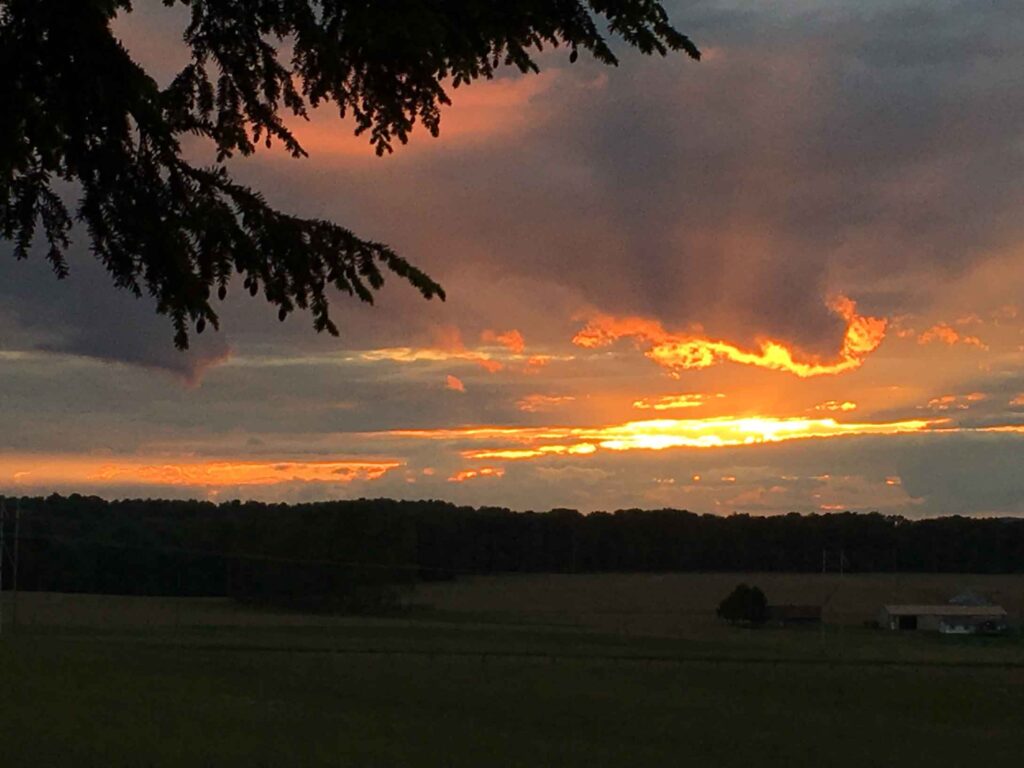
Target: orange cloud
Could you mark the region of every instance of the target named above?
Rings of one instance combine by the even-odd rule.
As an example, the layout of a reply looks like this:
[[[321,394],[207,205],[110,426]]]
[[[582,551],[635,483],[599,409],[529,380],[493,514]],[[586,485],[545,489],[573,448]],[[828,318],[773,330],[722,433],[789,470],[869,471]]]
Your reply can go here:
[[[571,396],[554,396],[535,394],[521,398],[516,404],[520,411],[533,413],[544,410],[548,410],[564,403],[572,402],[576,399]]]
[[[456,391],[461,393],[465,393],[465,387],[462,381],[458,378],[452,375],[447,375],[445,381],[445,389]]]
[[[487,343],[496,343],[517,354],[522,354],[525,349],[525,340],[521,333],[514,329],[501,333],[491,330],[485,330],[481,335],[481,339]]]
[[[440,348],[427,348],[395,347],[364,351],[356,355],[357,359],[372,362],[385,361],[403,363],[462,361],[478,365],[489,373],[495,373],[505,369],[506,363],[491,356],[487,353],[461,350],[451,350]]]
[[[724,341],[692,335],[670,333],[657,321],[637,317],[615,318],[604,314],[596,317],[572,339],[574,344],[589,349],[606,346],[622,338],[631,338],[640,346],[645,347],[645,356],[671,371],[706,368],[723,361],[728,361],[792,373],[801,377],[839,374],[859,367],[866,356],[875,350],[885,337],[887,320],[857,315],[854,301],[840,295],[830,305],[831,309],[846,320],[847,326],[840,352],[836,360],[829,362],[796,360],[793,351],[783,343],[768,339],[761,342],[759,351],[746,351]]]
[[[959,343],[964,345],[973,346],[986,351],[988,348],[978,337],[961,334],[948,324],[940,322],[920,334],[917,339],[918,343],[922,345],[937,342],[951,346]]]
[[[530,375],[537,375],[546,366],[551,358],[544,356],[535,356],[530,357],[526,362],[523,368],[523,373]]]
[[[364,351],[359,353],[355,358],[370,362],[387,361],[404,363],[427,362],[472,359],[467,353],[449,351],[433,348],[392,347]]]
[[[842,402],[831,400],[815,406],[813,410],[822,411],[840,411],[847,412],[855,410],[858,407],[856,403],[849,401],[844,401]]]
[[[296,482],[340,483],[345,484],[360,480],[375,480],[403,464],[395,460],[310,461],[283,461],[277,462],[216,460],[212,461],[168,460],[148,458],[131,458],[111,460],[98,457],[42,456],[0,457],[0,478],[9,477],[16,483],[31,485],[76,484],[120,484],[199,487],[250,486],[268,486]]]
[[[496,373],[504,369],[504,365],[502,362],[488,358],[481,357],[475,359],[474,362],[489,373]]]
[[[527,77],[500,77],[489,80],[483,79],[456,89],[446,82],[446,90],[452,103],[443,110],[439,136],[431,137],[428,131],[417,125],[410,134],[408,146],[395,152],[394,157],[400,159],[411,151],[436,149],[448,141],[457,140],[461,146],[527,130],[534,123],[537,108],[534,99],[549,89],[558,78],[559,70],[551,70]],[[287,121],[302,145],[314,157],[332,156],[351,160],[378,161],[368,132],[360,136],[354,136],[355,124],[351,117],[339,120],[336,110],[318,109],[312,111],[307,122],[294,117]]]
[[[489,459],[514,460],[535,458],[543,456],[586,455],[594,453],[599,449],[592,443],[577,443],[579,444],[561,445],[557,444],[543,445],[533,448],[511,449],[498,449],[472,450],[463,452],[463,458],[480,460]]]
[[[499,467],[486,467],[478,469],[468,469],[457,472],[448,478],[448,482],[460,483],[473,479],[489,477],[499,478],[504,476],[506,469]]]
[[[724,398],[723,394],[708,395],[704,394],[681,394],[677,395],[670,395],[657,398],[647,398],[633,401],[633,408],[643,410],[650,409],[659,411],[698,407],[704,404],[711,398]]]
[[[951,394],[933,398],[928,402],[927,407],[932,410],[944,411],[951,410],[965,410],[969,409],[972,403],[984,401],[987,397],[984,393],[976,392],[961,396]]]
[[[391,347],[366,350],[351,354],[346,360],[373,362],[383,361],[407,364],[430,362],[460,361],[477,365],[490,373],[496,373],[503,370],[524,374],[536,374],[552,360],[573,360],[572,356],[533,355],[525,358],[525,342],[521,334],[514,330],[501,333],[486,330],[482,335],[482,339],[502,348],[497,350],[494,346],[467,349],[462,343],[460,335],[456,328],[442,327],[435,330],[435,345],[427,347]]]

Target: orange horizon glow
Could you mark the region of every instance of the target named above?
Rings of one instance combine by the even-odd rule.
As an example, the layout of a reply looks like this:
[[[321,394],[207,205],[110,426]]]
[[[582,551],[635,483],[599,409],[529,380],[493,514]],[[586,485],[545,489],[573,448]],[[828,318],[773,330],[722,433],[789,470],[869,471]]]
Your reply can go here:
[[[269,486],[295,482],[348,484],[358,480],[370,481],[380,479],[388,472],[404,465],[400,460],[272,461],[218,460],[199,461],[186,459],[130,458],[112,460],[108,457],[46,456],[0,456],[0,481],[8,480],[16,485],[33,485],[63,483],[74,483],[86,485],[120,483],[131,485],[188,486],[211,488],[233,486]]]
[[[701,369],[726,361],[792,373],[802,378],[843,373],[860,367],[866,357],[880,345],[885,336],[887,325],[886,319],[857,315],[855,302],[844,296],[838,296],[828,306],[848,323],[837,360],[830,362],[796,360],[795,351],[783,343],[772,339],[762,340],[758,352],[743,350],[728,342],[693,335],[669,333],[658,321],[636,317],[617,318],[609,315],[596,315],[573,339],[573,343],[583,348],[592,349],[607,346],[623,338],[632,338],[638,347],[644,347],[645,356],[670,371]]]
[[[590,428],[564,427],[519,428],[513,427],[477,427],[430,430],[402,430],[383,433],[394,436],[441,440],[503,441],[507,444],[461,451],[462,458],[470,460],[523,460],[549,456],[588,455],[600,451],[662,450],[672,448],[719,448],[784,442],[789,440],[859,435],[889,435],[924,431],[939,425],[941,421],[920,419],[877,423],[841,423],[832,418],[719,417],[706,419],[660,419],[628,422],[620,425]]]

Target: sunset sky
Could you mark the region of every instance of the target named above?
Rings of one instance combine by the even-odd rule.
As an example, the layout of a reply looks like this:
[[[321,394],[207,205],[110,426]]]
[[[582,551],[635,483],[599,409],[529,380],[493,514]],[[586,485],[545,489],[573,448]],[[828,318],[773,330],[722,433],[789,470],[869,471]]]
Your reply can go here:
[[[221,307],[222,331],[197,337],[187,355],[174,350],[172,326],[145,301],[115,290],[79,232],[70,279],[57,283],[44,259],[0,259],[0,493],[305,500],[361,497],[434,498],[523,509],[673,507],[720,514],[871,510],[909,515],[1024,513],[1024,48],[1019,0],[734,1],[669,3],[672,21],[701,45],[704,61],[624,54],[616,70],[551,51],[540,56],[542,75],[503,77],[456,90],[436,140],[421,129],[392,156],[381,158],[327,107],[294,129],[312,157],[298,161],[275,149],[232,164],[232,171],[285,211],[335,220],[367,238],[385,241],[444,285],[448,302],[427,301],[393,277],[373,308],[339,296],[333,309],[342,337],[317,335],[301,312],[279,324],[275,310],[235,285]],[[116,25],[129,51],[164,82],[184,63],[181,11],[138,2],[139,10]]]

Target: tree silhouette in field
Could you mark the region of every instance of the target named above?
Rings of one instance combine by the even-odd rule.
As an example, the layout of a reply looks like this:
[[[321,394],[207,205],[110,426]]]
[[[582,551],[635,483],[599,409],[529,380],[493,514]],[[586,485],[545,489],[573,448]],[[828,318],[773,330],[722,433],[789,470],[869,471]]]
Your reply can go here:
[[[720,603],[716,612],[719,617],[733,623],[762,624],[767,618],[767,603],[766,598],[762,590],[756,586],[752,587],[745,584],[740,584]]]
[[[0,0],[0,234],[14,243],[14,256],[25,259],[39,229],[48,245],[48,258],[58,278],[69,272],[65,257],[74,218],[84,223],[94,255],[106,266],[116,286],[155,298],[157,311],[171,317],[177,347],[186,348],[190,331],[219,326],[211,296],[223,298],[236,271],[252,296],[261,291],[283,318],[297,308],[311,311],[317,331],[338,332],[329,315],[328,290],[333,287],[371,303],[388,270],[407,280],[427,298],[445,297],[441,286],[382,243],[362,239],[337,223],[294,216],[268,206],[259,192],[234,182],[224,166],[228,159],[277,142],[296,158],[306,154],[285,120],[290,115],[306,118],[308,109],[330,101],[381,154],[392,151],[419,122],[434,136],[439,132],[440,107],[450,103],[447,90],[493,74],[504,65],[525,73],[539,71],[533,55],[545,46],[565,46],[573,62],[581,49],[607,65],[617,63],[606,38],[617,37],[646,54],[680,51],[699,59],[697,48],[670,25],[662,4],[653,0],[588,1],[562,0],[452,0],[447,2],[319,0],[135,0],[135,4],[188,5],[191,19],[183,36],[192,58],[165,89],[134,61],[110,29],[114,16],[132,11],[131,0]],[[200,168],[183,158],[182,139],[191,136],[208,140],[216,149],[216,162]],[[73,189],[79,194],[73,212],[64,200]]]

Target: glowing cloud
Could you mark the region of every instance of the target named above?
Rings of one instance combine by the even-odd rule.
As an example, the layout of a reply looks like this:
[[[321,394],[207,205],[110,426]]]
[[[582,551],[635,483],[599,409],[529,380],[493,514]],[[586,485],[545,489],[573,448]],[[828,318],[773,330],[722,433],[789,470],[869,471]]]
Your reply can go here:
[[[986,351],[988,348],[978,337],[962,334],[946,323],[938,323],[920,334],[917,339],[919,344],[928,344],[937,342],[951,346],[958,344],[973,346]]]
[[[495,478],[503,477],[505,473],[505,469],[500,467],[485,467],[478,469],[468,469],[457,472],[448,478],[448,482],[461,483],[473,479],[490,477]]]
[[[831,400],[815,406],[813,410],[820,411],[838,411],[847,412],[855,410],[857,408],[857,404],[851,401],[839,401]]]
[[[549,363],[552,358],[548,356],[533,355],[527,360],[523,367],[523,373],[530,375],[534,375],[539,374],[542,369]],[[571,357],[566,359],[572,359]]]
[[[927,408],[931,410],[943,411],[954,410],[968,410],[973,403],[984,401],[988,397],[983,393],[976,392],[961,396],[955,395],[945,395],[933,398],[927,403]]]
[[[458,332],[442,328],[434,334],[439,342],[436,346],[422,347],[389,347],[362,351],[345,358],[346,361],[379,362],[389,362],[407,364],[445,362],[462,362],[474,364],[491,373],[503,371],[528,375],[537,373],[552,360],[573,360],[572,356],[532,355],[528,357],[524,354],[525,343],[521,334],[514,330],[499,334],[492,331],[485,331],[482,335],[485,342],[491,342],[491,346],[466,349],[462,344]]]
[[[681,394],[677,395],[669,395],[657,398],[647,398],[633,401],[633,408],[643,410],[655,410],[659,411],[698,407],[703,405],[712,398],[724,398],[723,394],[708,395],[704,394]]]
[[[512,460],[527,459],[553,455],[585,455],[597,452],[597,447],[591,443],[579,443],[571,445],[560,445],[556,444],[544,445],[534,448],[512,449],[488,449],[476,451],[472,450],[463,452],[464,457],[470,459],[493,459]]]
[[[445,381],[445,388],[449,390],[465,393],[465,387],[462,381],[458,378],[452,375],[447,375]]]
[[[453,351],[437,348],[391,347],[365,351],[358,354],[357,359],[371,362],[386,361],[403,363],[428,362],[475,359],[475,356],[463,352]]]
[[[525,341],[521,333],[514,329],[506,332],[501,333],[491,330],[484,331],[481,335],[481,340],[487,343],[495,343],[517,354],[522,354],[525,350]]]
[[[814,358],[807,361],[796,360],[792,350],[783,343],[769,339],[761,341],[759,351],[743,350],[727,342],[694,335],[670,333],[657,321],[637,317],[617,318],[605,315],[596,316],[572,339],[575,345],[590,349],[606,346],[622,338],[632,338],[649,359],[670,370],[706,368],[723,361],[728,361],[792,373],[801,377],[839,374],[859,367],[866,356],[875,350],[885,337],[887,320],[857,315],[854,301],[840,295],[830,305],[831,309],[845,320],[847,325],[839,355],[833,362],[822,362]]]
[[[504,369],[505,365],[501,362],[496,360],[481,357],[475,360],[474,362],[489,373],[496,373]]]

